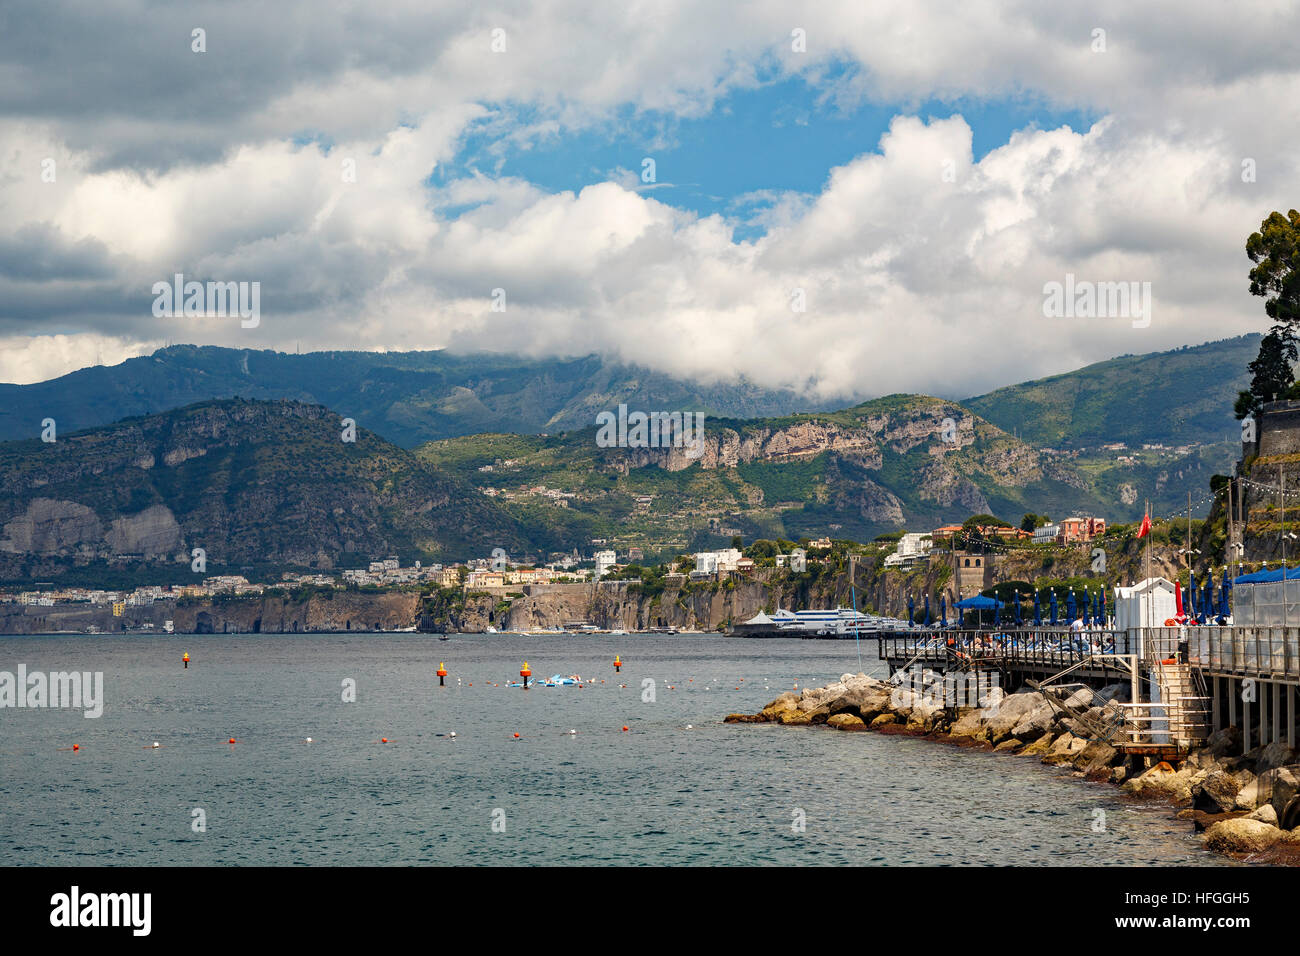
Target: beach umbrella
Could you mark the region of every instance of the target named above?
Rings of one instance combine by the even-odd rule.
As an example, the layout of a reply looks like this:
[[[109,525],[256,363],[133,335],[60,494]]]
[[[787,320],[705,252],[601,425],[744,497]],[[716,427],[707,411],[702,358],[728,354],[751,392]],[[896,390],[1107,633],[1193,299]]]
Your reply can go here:
[[[1018,590],[1013,592],[1014,619],[1016,626],[1021,626],[1021,602]]]
[[[1178,582],[1174,582],[1175,586],[1176,611],[1175,617],[1181,619],[1185,617],[1183,600],[1181,587]]]
[[[1187,612],[1190,618],[1194,620],[1199,619],[1198,608],[1198,591],[1196,582],[1194,572],[1189,569],[1189,582],[1187,592]]]
[[[1035,587],[1033,598],[1033,623],[1035,627],[1040,627],[1042,623],[1039,598],[1039,591]]]
[[[1050,623],[1053,627],[1057,625],[1058,611],[1057,596],[1054,588],[1049,591],[1050,599]]]
[[[1225,567],[1224,574],[1220,589],[1219,601],[1220,607],[1220,616],[1227,618],[1230,612],[1229,601],[1232,585],[1229,579],[1227,568]]]
[[[1104,626],[1105,621],[1101,607],[1102,597],[1104,593],[1104,588],[1098,591],[1094,599],[1094,622],[1099,626]]]
[[[1206,574],[1206,580],[1203,587],[1201,605],[1203,615],[1202,622],[1207,624],[1214,616],[1214,606],[1213,579],[1212,570]]]
[[[1077,616],[1077,604],[1074,590],[1070,589],[1067,600],[1067,613],[1069,622],[1073,622]]]
[[[942,628],[947,628],[948,625],[946,615],[946,596],[942,594],[940,596],[940,603],[941,625]]]
[[[914,607],[914,600],[910,592],[907,599],[908,613],[908,623],[910,627],[915,622]]]
[[[930,600],[928,590],[924,596],[924,618],[923,625],[927,627],[930,625],[931,618],[930,617]]]

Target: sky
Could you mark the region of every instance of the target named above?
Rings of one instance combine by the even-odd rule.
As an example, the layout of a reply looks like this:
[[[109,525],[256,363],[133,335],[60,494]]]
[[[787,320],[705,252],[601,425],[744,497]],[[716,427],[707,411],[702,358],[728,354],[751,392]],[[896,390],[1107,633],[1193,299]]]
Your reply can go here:
[[[136,0],[9,0],[0,9],[0,381],[28,383],[182,342],[259,349],[497,350],[535,356],[599,355],[706,382],[745,380],[826,400],[907,391],[962,397],[1115,356],[1173,348],[1267,328],[1261,300],[1248,295],[1246,238],[1270,212],[1298,206],[1300,118],[1299,4],[1253,0],[1232,4],[841,2],[480,3],[316,2],[155,4]],[[257,322],[235,316],[158,314],[155,285],[181,273],[188,281],[258,283]],[[1151,296],[1144,317],[1054,309],[1049,287],[1122,282]]]

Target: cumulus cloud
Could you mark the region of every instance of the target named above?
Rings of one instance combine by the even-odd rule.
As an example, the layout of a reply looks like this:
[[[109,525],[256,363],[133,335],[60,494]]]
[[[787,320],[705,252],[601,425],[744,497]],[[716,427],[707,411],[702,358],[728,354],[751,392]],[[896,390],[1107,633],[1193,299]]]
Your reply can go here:
[[[179,11],[119,0],[88,9],[21,3],[0,43],[0,164],[0,379],[29,381],[143,351],[165,339],[245,347],[497,349],[539,355],[596,353],[682,375],[795,387],[823,399],[921,390],[957,397],[1119,354],[1173,347],[1259,328],[1261,311],[1245,292],[1244,238],[1271,209],[1294,206],[1296,120],[1274,104],[1296,101],[1300,72],[1284,38],[1296,35],[1296,8],[1262,1],[1223,14],[1165,4],[1057,9],[1006,3],[821,4],[792,16],[788,4],[756,2],[741,23],[724,3],[666,3],[647,10],[551,1],[429,10],[425,4],[199,5]],[[625,107],[706,117],[729,92],[800,74],[844,108],[861,99],[896,104],[898,113],[876,149],[833,169],[812,195],[768,190],[733,201],[734,214],[700,216],[668,205],[623,170],[577,191],[554,193],[493,172],[434,178],[474,123],[498,130],[507,150],[609,121]],[[253,330],[233,320],[154,318],[150,286],[178,272],[197,279],[261,281],[263,322]],[[1149,328],[1116,319],[1046,319],[1042,286],[1070,274],[1083,280],[1151,282],[1155,303]],[[1024,129],[976,162],[960,103],[1014,98],[1102,115],[1092,129]],[[916,103],[951,98],[956,115],[917,116]],[[190,52],[194,27],[206,29],[208,53]],[[790,31],[805,29],[808,53],[791,51]],[[494,28],[505,30],[505,53],[490,50]],[[41,29],[59,33],[59,47],[39,42]],[[505,312],[492,311],[494,289],[504,290]],[[1255,181],[1243,182],[1242,162],[1254,163]]]

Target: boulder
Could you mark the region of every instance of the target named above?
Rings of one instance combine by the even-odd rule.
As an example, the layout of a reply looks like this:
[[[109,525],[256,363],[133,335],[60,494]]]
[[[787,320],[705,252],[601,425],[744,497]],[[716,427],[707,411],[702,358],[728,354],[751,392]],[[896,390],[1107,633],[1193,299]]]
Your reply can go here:
[[[1196,771],[1192,768],[1185,768],[1175,771],[1168,763],[1160,762],[1140,775],[1126,780],[1120,788],[1125,792],[1142,796],[1170,799],[1178,803],[1187,804],[1192,800],[1191,789],[1194,784],[1204,779],[1205,771]]]
[[[1258,805],[1258,781],[1257,779],[1241,787],[1234,801],[1234,808],[1240,810],[1254,810]]]
[[[1073,756],[1071,763],[1078,770],[1086,774],[1092,774],[1107,770],[1119,754],[1118,750],[1106,742],[1095,740],[1087,743],[1083,749]]]
[[[1205,838],[1207,848],[1226,853],[1257,853],[1269,848],[1281,838],[1283,831],[1262,821],[1245,818],[1236,818],[1217,822],[1206,831]]]
[[[1300,791],[1300,764],[1270,769],[1260,774],[1256,783],[1259,803],[1270,802],[1280,818],[1283,817],[1288,806]]]
[[[891,713],[885,713],[879,715],[872,720],[870,724],[871,727],[877,727],[889,724],[894,724],[898,722],[897,716]]]
[[[748,714],[733,713],[728,715],[724,719],[724,723],[760,723],[767,722],[768,718],[761,714],[752,715]]]
[[[1265,804],[1248,815],[1247,819],[1256,820],[1274,826],[1278,826],[1278,815],[1271,804]]]
[[[1071,762],[1076,754],[1084,750],[1087,746],[1087,741],[1070,733],[1066,732],[1055,740],[1047,754],[1043,756],[1042,762],[1051,765],[1063,764]]]
[[[1005,696],[994,707],[984,708],[987,716],[985,724],[990,742],[997,743],[1013,735],[1013,729],[1022,724],[1032,723],[1036,718],[1041,717],[1050,722],[1052,715],[1052,707],[1040,693],[1018,693]],[[1045,729],[1051,723],[1043,723]]]
[[[1261,773],[1267,770],[1281,767],[1295,763],[1296,755],[1294,751],[1283,742],[1275,742],[1267,745],[1259,750],[1255,766],[1255,773]]]
[[[785,712],[798,712],[798,696],[792,692],[787,691],[766,706],[761,712],[768,720],[775,721],[779,720],[781,714]]]
[[[1020,752],[1022,755],[1037,756],[1041,756],[1048,753],[1055,739],[1051,734],[1044,734],[1031,742]]]
[[[994,747],[994,750],[998,752],[1015,751],[1023,746],[1023,742],[1015,738],[1009,738],[1004,740]]]
[[[985,736],[984,724],[986,715],[981,708],[968,707],[959,709],[958,718],[952,725],[949,732],[952,736],[976,738]]]
[[[1222,757],[1231,752],[1239,751],[1242,741],[1240,729],[1234,726],[1215,731],[1207,740],[1204,749],[1215,757]]]
[[[853,714],[845,713],[839,713],[831,716],[826,721],[827,725],[840,730],[849,731],[860,731],[866,729],[866,725],[861,718]]]
[[[1192,788],[1193,808],[1210,813],[1219,813],[1233,810],[1240,788],[1233,776],[1221,770],[1216,769],[1208,772],[1206,777]]]

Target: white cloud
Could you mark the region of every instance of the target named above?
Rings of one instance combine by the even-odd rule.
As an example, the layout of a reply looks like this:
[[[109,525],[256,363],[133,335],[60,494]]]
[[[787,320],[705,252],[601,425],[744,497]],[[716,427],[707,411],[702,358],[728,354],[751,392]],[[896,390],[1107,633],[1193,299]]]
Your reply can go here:
[[[1271,209],[1294,206],[1296,119],[1276,106],[1300,94],[1300,71],[1285,38],[1296,35],[1296,6],[1262,2],[1217,13],[1168,4],[1063,8],[987,3],[824,4],[798,13],[772,0],[736,17],[728,5],[684,1],[645,8],[542,2],[428,14],[421,4],[300,15],[292,3],[265,10],[256,37],[234,29],[253,9],[240,4],[211,7],[208,60],[167,52],[170,87],[124,63],[71,95],[61,82],[6,88],[0,106],[0,253],[0,379],[35,380],[164,340],[275,348],[479,348],[579,355],[591,351],[680,374],[810,388],[821,396],[920,390],[962,395],[1121,353],[1171,347],[1259,328],[1262,311],[1246,293],[1244,238]],[[459,136],[501,103],[519,104],[526,119],[499,127],[512,148],[609,119],[622,106],[704,115],[727,90],[799,71],[814,79],[843,57],[854,64],[832,95],[903,104],[879,149],[830,171],[816,194],[761,193],[771,207],[755,213],[741,196],[736,220],[683,214],[620,173],[616,181],[551,195],[528,183],[484,174],[429,187],[430,172],[453,156]],[[908,116],[907,104],[949,96],[971,101],[1015,97],[1104,114],[1092,130],[1024,130],[975,164],[966,121]],[[178,270],[195,277],[262,281],[262,326],[152,318],[149,286]],[[1157,304],[1150,329],[1134,329],[1122,320],[1044,320],[1041,286],[1069,274],[1100,281],[1151,281]],[[144,47],[172,44],[182,21],[122,0],[63,34],[71,75],[87,49],[114,63],[140,44],[113,45],[120,23],[145,31]],[[17,33],[0,50],[3,76],[35,70]],[[49,240],[41,277],[23,267],[20,236]],[[59,258],[110,264],[108,274],[58,275]],[[807,29],[808,54],[789,52],[789,30]],[[489,52],[491,27],[507,29],[507,53]],[[330,150],[291,142],[304,131],[326,136]],[[740,242],[732,229],[756,221],[769,231]],[[491,289],[506,288],[508,312],[490,312]],[[1257,161],[1258,183],[1241,182],[1242,158]],[[41,159],[57,160],[58,181],[41,182]],[[808,311],[790,312],[793,288],[806,289]],[[1095,27],[1107,29],[1106,53],[1090,50]],[[340,163],[356,160],[357,182],[343,182]],[[236,46],[247,59],[237,71],[225,52]]]

